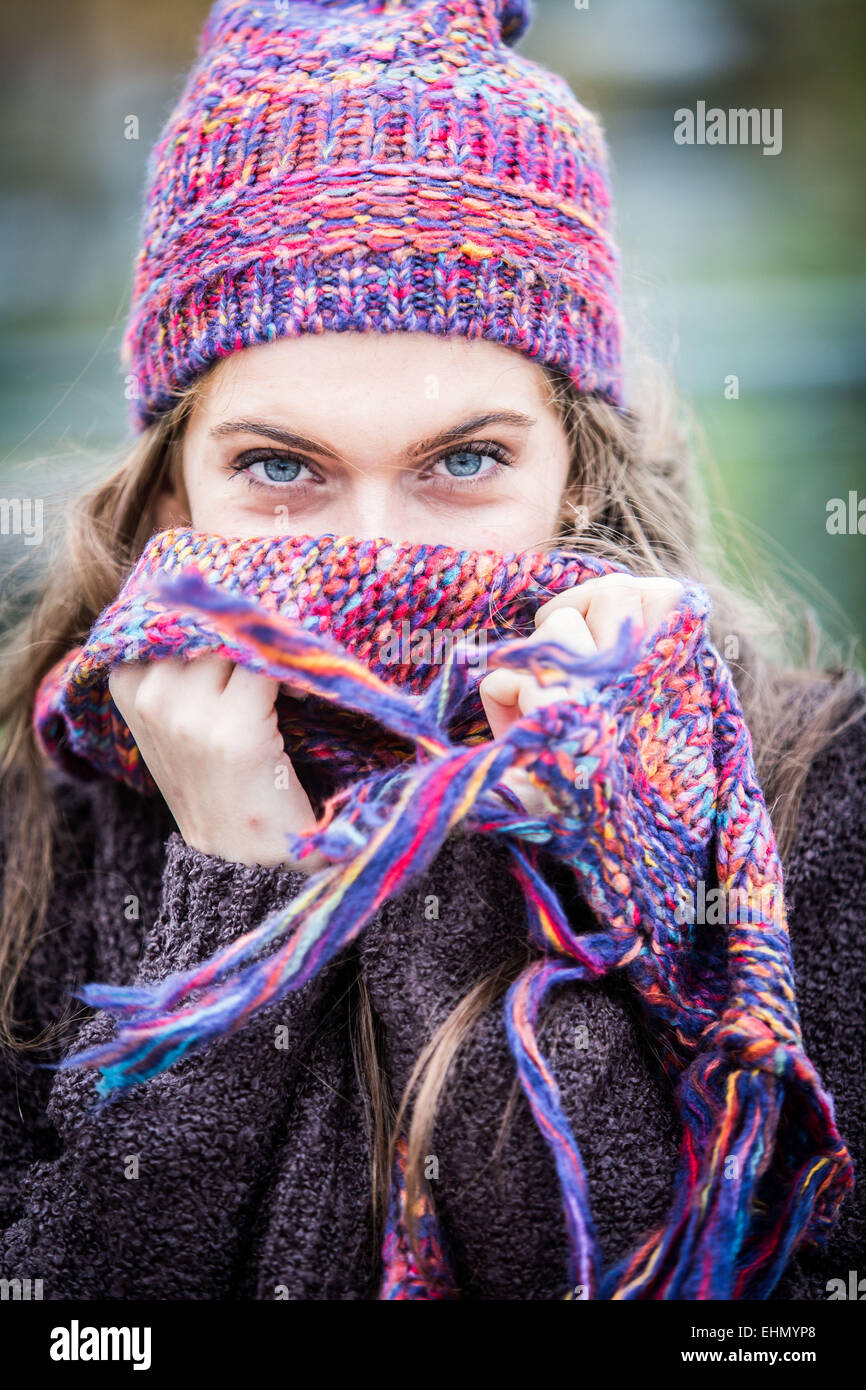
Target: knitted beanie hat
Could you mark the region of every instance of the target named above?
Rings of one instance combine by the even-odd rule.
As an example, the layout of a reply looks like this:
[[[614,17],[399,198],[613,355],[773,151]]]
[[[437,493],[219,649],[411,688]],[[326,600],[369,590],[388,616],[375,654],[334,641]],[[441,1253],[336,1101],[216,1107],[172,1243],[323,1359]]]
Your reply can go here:
[[[531,0],[216,0],[201,33],[196,60],[149,160],[141,239],[122,351],[133,430],[140,431],[173,403],[173,398],[217,360],[245,346],[314,331],[418,332],[488,338],[564,371],[580,389],[622,406],[619,253],[613,237],[607,149],[599,122],[577,100],[565,80],[511,50],[532,19]]]

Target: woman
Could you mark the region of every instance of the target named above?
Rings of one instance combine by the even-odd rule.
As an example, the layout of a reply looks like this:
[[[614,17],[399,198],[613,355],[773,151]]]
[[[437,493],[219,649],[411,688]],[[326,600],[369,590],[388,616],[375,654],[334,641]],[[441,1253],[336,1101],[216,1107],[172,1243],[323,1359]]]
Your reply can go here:
[[[382,1286],[382,1244],[392,1163],[406,1117],[406,1190],[436,1208],[461,1298],[597,1297],[565,1281],[567,1236],[555,1163],[515,1079],[501,997],[530,959],[521,894],[495,837],[453,835],[411,889],[388,897],[355,941],[300,987],[95,1113],[89,1075],[28,1066],[37,1043],[54,1059],[111,1037],[107,1011],[57,1023],[81,982],[153,987],[196,967],[304,892],[329,855],[289,853],[290,837],[315,829],[325,798],[288,757],[277,714],[281,680],[212,654],[114,666],[109,692],[160,795],[148,800],[116,778],[72,778],[45,766],[32,714],[44,679],[86,636],[156,532],[178,528],[225,537],[348,536],[505,554],[570,549],[616,566],[559,592],[535,611],[535,634],[583,657],[613,649],[626,617],[639,636],[659,630],[695,579],[712,593],[712,637],[734,671],[781,854],[806,1049],[830,1094],[856,1170],[866,1119],[857,1050],[830,1036],[831,1016],[861,1038],[859,965],[839,979],[839,960],[859,962],[857,872],[866,800],[863,705],[857,674],[784,669],[759,652],[757,619],[716,581],[696,553],[706,534],[681,440],[663,443],[652,419],[624,405],[606,149],[599,126],[562,81],[511,51],[530,19],[522,0],[259,7],[218,0],[201,35],[197,62],[153,156],[125,355],[137,445],[117,473],[84,499],[29,623],[10,640],[4,689],[3,1075],[0,1090],[0,1274],[43,1279],[46,1297],[374,1299]],[[611,1266],[663,1224],[676,1196],[681,1124],[652,1031],[616,972],[562,991],[544,1021],[544,1042],[585,1168],[597,1241]],[[548,704],[581,703],[582,681],[543,687],[528,666],[489,672],[477,688],[493,741]],[[849,1194],[824,1253],[801,1249],[768,1280],[770,1297],[824,1297],[825,1281],[856,1260],[857,1204]],[[538,861],[579,933],[592,929],[592,913],[553,852]],[[501,779],[531,818],[551,812],[539,782],[516,765]]]

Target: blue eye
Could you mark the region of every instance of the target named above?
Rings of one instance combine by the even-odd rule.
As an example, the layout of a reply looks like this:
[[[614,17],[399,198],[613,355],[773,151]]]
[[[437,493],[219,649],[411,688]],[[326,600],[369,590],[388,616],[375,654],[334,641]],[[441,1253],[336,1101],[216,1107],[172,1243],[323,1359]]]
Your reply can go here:
[[[252,486],[265,486],[293,482],[299,477],[301,469],[310,467],[301,459],[267,450],[245,452],[231,464],[232,473],[244,475],[246,481]],[[251,470],[259,464],[264,472],[255,473]]]
[[[504,468],[510,466],[508,452],[501,446],[490,441],[469,445],[442,456],[436,461],[437,465],[442,463],[448,470],[446,487],[451,488],[460,480],[465,480],[468,485],[485,482],[502,472]],[[428,476],[443,480],[443,473],[433,473]],[[483,466],[486,459],[490,466]]]
[[[270,456],[260,460],[264,466],[266,476],[272,481],[277,482],[290,481],[296,478],[302,465],[299,460]]]
[[[455,477],[469,476],[474,475],[481,471],[482,457],[476,452],[465,450],[450,455],[443,461]]]

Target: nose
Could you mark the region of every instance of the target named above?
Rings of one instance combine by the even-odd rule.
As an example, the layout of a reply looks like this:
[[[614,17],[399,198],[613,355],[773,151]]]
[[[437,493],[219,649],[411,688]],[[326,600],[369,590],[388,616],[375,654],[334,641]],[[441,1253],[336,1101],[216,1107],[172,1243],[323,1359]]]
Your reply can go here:
[[[396,538],[393,532],[403,526],[405,509],[396,477],[392,479],[371,478],[362,476],[355,477],[351,487],[346,490],[337,508],[340,518],[341,533],[367,539],[377,537]]]

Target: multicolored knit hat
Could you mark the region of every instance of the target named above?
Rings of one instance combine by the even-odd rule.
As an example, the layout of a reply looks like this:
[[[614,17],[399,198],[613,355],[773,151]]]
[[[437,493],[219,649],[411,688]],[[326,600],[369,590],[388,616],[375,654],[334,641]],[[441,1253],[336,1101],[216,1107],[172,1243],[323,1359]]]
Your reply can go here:
[[[432,863],[454,830],[493,836],[508,848],[511,869],[524,892],[533,958],[506,993],[505,1026],[523,1092],[556,1163],[571,1251],[562,1296],[590,1299],[734,1299],[768,1297],[795,1249],[825,1243],[853,1178],[852,1161],[836,1125],[832,1100],[805,1051],[798,1011],[779,857],[733,676],[709,639],[707,592],[691,583],[659,628],[639,638],[625,627],[611,650],[585,656],[519,635],[543,599],[618,567],[597,558],[565,552],[496,554],[331,534],[237,540],[182,529],[153,536],[117,599],[99,615],[85,643],[45,676],[36,699],[36,729],[45,752],[72,771],[108,774],[146,790],[140,758],[106,687],[113,665],[210,651],[286,683],[305,701],[298,742],[312,760],[339,761],[344,776],[313,831],[286,838],[291,859],[319,849],[327,862],[291,899],[204,962],[149,987],[86,984],[77,997],[116,1016],[117,1035],[66,1056],[56,1067],[100,1067],[99,1104],[175,1065],[311,978]],[[664,1222],[615,1265],[605,1270],[582,1159],[554,1073],[539,1044],[539,1019],[555,992],[597,980],[618,971],[635,992],[676,1102],[683,1133],[673,1199]],[[486,665],[529,669],[544,684],[581,679],[582,697],[559,699],[522,716],[501,737],[491,738],[477,689],[480,672],[449,646],[438,663],[387,662],[390,629],[407,618],[415,629],[491,630]],[[428,1186],[417,1204],[408,1197],[406,1135],[396,1139],[389,1217],[382,1243],[381,1299],[459,1298],[454,1261]],[[541,845],[566,866],[593,912],[592,930],[576,931],[538,862]],[[502,779],[510,768],[522,768],[547,796],[550,815],[531,816]],[[728,908],[710,929],[694,910],[701,884],[716,883]]]
[[[172,404],[174,396],[219,359],[246,346],[313,331],[417,332],[487,338],[565,371],[580,389],[622,405],[618,249],[614,241],[607,152],[599,121],[579,103],[565,80],[511,50],[532,19],[531,0],[216,0],[200,36],[196,63],[149,159],[140,252],[122,350],[133,429],[140,431]]]

